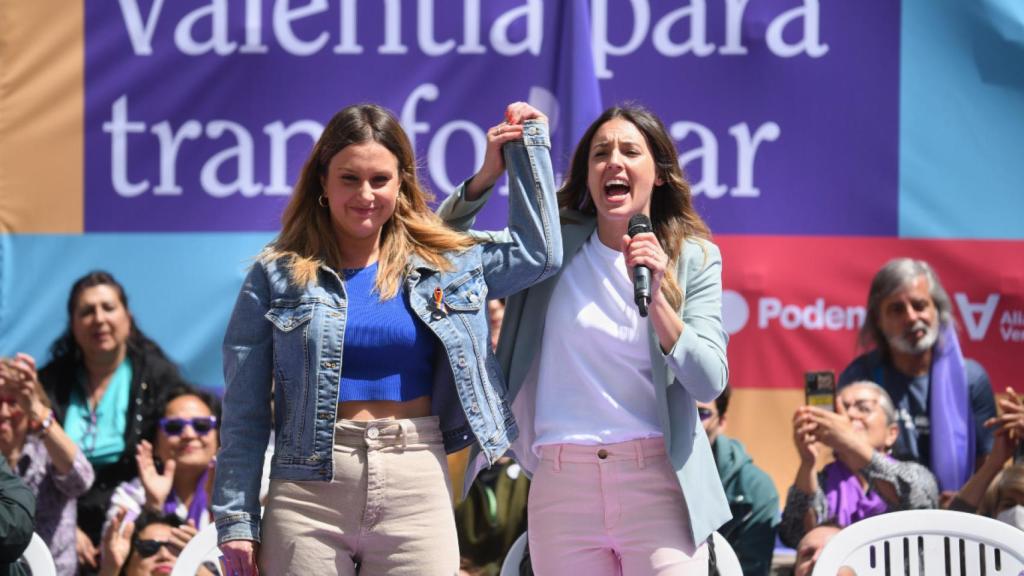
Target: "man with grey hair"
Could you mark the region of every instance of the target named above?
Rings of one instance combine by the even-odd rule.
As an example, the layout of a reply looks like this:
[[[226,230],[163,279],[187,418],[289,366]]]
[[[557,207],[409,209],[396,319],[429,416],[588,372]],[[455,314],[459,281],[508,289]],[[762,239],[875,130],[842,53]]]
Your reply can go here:
[[[891,453],[896,459],[921,462],[935,473],[944,495],[957,491],[992,448],[993,435],[982,423],[997,414],[989,377],[977,362],[963,357],[953,324],[950,299],[931,266],[923,260],[897,258],[886,263],[873,279],[869,292],[865,322],[859,334],[859,344],[869,351],[855,359],[840,375],[839,388],[858,380],[873,380],[884,388],[894,403],[900,433]]]

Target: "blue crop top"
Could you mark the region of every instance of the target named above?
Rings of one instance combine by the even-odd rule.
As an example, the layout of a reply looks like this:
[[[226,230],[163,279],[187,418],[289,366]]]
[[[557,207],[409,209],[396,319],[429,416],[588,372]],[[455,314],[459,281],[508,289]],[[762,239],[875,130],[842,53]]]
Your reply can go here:
[[[348,304],[342,359],[342,368],[338,401],[406,401],[430,395],[432,391],[435,337],[417,317],[409,305],[407,296],[401,289],[397,296],[382,302],[373,288],[379,266],[375,263],[365,268],[352,271],[346,270],[344,275]]]

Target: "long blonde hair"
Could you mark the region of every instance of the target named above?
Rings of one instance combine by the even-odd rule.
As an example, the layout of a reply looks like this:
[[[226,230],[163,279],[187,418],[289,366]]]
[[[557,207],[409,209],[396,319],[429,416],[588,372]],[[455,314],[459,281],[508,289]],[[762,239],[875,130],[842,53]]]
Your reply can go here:
[[[574,210],[587,215],[597,215],[587,184],[591,143],[599,128],[612,119],[621,118],[631,123],[643,134],[654,160],[656,175],[664,182],[652,190],[650,213],[653,230],[669,260],[668,269],[675,270],[686,239],[691,237],[710,240],[710,230],[693,206],[690,188],[678,164],[678,153],[662,122],[651,112],[640,106],[627,105],[608,108],[590,125],[575,149],[567,178],[558,192],[559,207],[563,210]],[[661,290],[674,309],[679,310],[682,305],[683,295],[674,274],[666,274],[661,284]]]
[[[380,241],[380,255],[375,288],[382,300],[394,297],[397,293],[409,258],[413,253],[438,269],[449,270],[452,266],[443,253],[468,249],[476,243],[471,237],[448,228],[428,207],[434,197],[418,183],[414,153],[408,138],[397,119],[385,108],[372,104],[360,104],[346,107],[334,115],[320,136],[302,170],[291,199],[282,217],[282,230],[278,236],[258,257],[264,262],[287,258],[292,282],[300,287],[316,281],[318,270],[323,264],[336,270],[340,268],[341,256],[329,209],[321,206],[318,201],[324,191],[322,182],[332,158],[347,146],[374,141],[387,149],[397,158],[400,183],[394,214],[383,226]]]

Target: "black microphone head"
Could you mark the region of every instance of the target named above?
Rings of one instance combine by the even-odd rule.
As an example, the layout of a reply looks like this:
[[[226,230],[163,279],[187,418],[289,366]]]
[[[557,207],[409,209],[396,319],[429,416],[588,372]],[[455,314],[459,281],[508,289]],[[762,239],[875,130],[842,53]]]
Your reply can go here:
[[[628,234],[631,238],[640,233],[652,232],[652,226],[650,218],[646,215],[642,213],[637,213],[631,217],[628,223]]]

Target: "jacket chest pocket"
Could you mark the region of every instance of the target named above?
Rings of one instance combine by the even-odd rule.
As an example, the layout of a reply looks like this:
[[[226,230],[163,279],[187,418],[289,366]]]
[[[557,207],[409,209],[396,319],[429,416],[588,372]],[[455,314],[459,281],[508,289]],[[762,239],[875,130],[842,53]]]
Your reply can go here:
[[[451,311],[458,312],[478,312],[486,301],[488,290],[480,267],[467,272],[450,282],[443,290],[445,306]]]
[[[286,405],[276,407],[287,418],[304,404],[308,378],[308,367],[311,361],[311,342],[315,335],[310,333],[315,309],[315,303],[297,302],[274,302],[264,317],[274,325],[273,336],[274,340],[273,351],[274,377],[283,394],[278,396],[278,400],[283,400]]]
[[[280,380],[293,381],[305,376],[305,370],[308,358],[310,337],[309,330],[315,310],[315,303],[286,303],[273,303],[265,318],[274,325],[274,361],[276,377]]]

